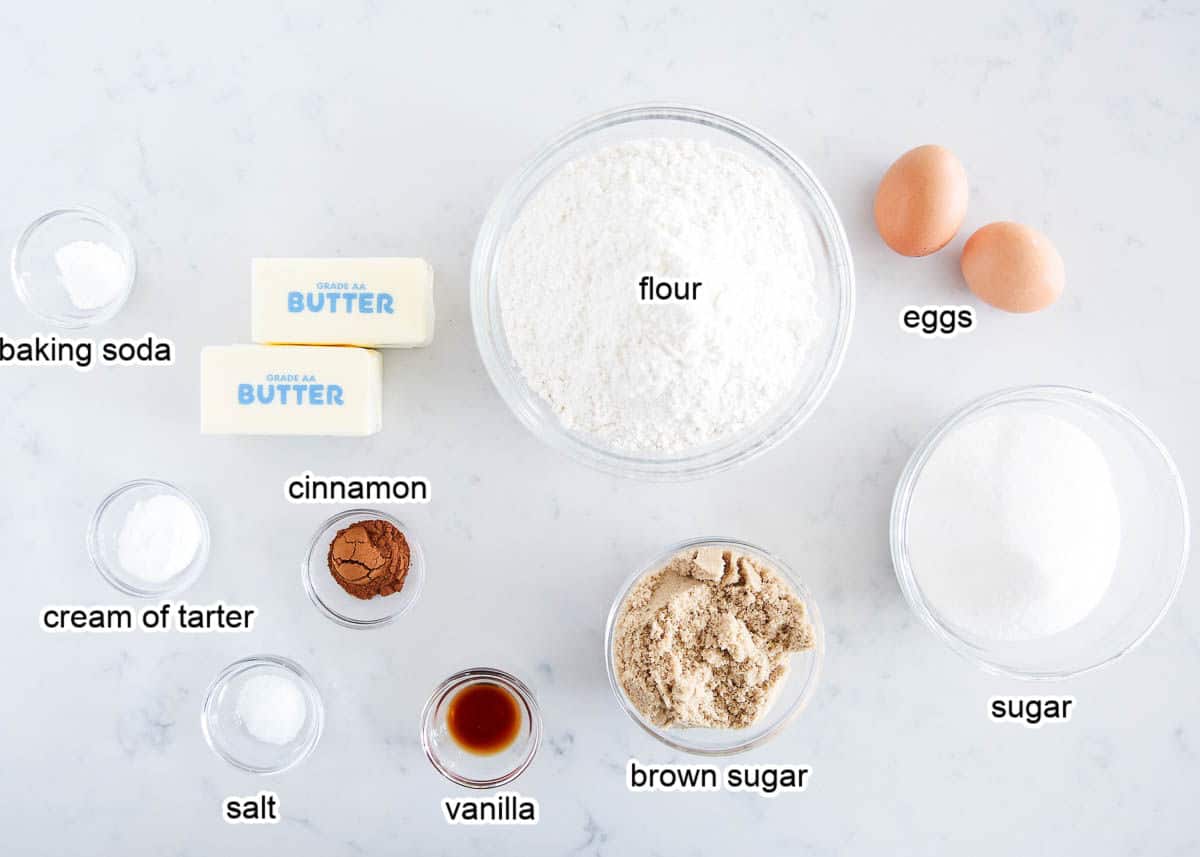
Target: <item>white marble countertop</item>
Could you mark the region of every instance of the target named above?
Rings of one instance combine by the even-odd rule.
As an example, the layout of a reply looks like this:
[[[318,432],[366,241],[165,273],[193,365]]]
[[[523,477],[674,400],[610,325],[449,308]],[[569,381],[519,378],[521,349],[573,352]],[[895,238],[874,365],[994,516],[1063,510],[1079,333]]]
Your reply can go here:
[[[1162,437],[1191,486],[1200,485],[1200,369],[1194,263],[1200,190],[1200,7],[1184,2],[1019,4],[539,3],[361,3],[147,4],[25,4],[0,11],[0,69],[6,84],[0,234],[9,243],[30,218],[61,203],[92,203],[127,224],[141,258],[138,285],[125,311],[96,335],[163,334],[179,346],[172,369],[2,369],[1,530],[9,589],[0,602],[4,673],[0,808],[6,852],[25,855],[805,853],[1185,855],[1200,851],[1194,794],[1200,748],[1200,579],[1192,575],[1165,621],[1140,649],[1109,669],[1060,686],[1079,699],[1073,721],[1053,729],[1000,728],[984,718],[987,697],[1025,687],[986,675],[948,650],[909,613],[891,570],[885,522],[903,461],[934,422],[980,393],[1025,382],[1093,387],[1134,411]],[[467,264],[481,216],[504,179],[555,131],[591,112],[652,98],[695,102],[761,126],[809,163],[838,204],[856,255],[859,307],[847,363],[822,409],[785,445],[735,472],[681,487],[631,483],[588,471],[545,448],[511,417],[484,373],[469,328]],[[808,763],[815,779],[806,794],[769,801],[747,795],[630,795],[622,782],[625,759],[687,762],[639,731],[615,705],[604,674],[601,627],[617,585],[640,559],[697,534],[727,534],[767,546],[802,572],[818,596],[830,633],[824,680],[811,707],[790,730],[745,761]],[[427,255],[438,270],[438,339],[428,350],[387,354],[385,432],[367,440],[213,438],[198,434],[198,349],[249,340],[249,260],[253,255]],[[206,507],[213,530],[212,562],[187,599],[257,605],[262,615],[252,635],[45,635],[36,622],[44,604],[122,602],[89,565],[82,534],[95,504],[118,483],[147,475],[178,482]],[[330,510],[283,503],[283,478],[303,470],[429,476],[436,500],[400,513],[423,533],[431,571],[421,603],[397,626],[369,634],[335,627],[308,603],[296,571],[307,538]],[[455,793],[422,758],[416,720],[428,691],[450,671],[482,662],[510,668],[537,688],[548,728],[541,754],[516,787],[540,800],[544,820],[534,829],[449,828],[437,800]],[[327,731],[313,756],[293,771],[265,780],[233,771],[205,746],[197,716],[206,685],[228,661],[259,651],[292,656],[313,672],[327,699]],[[957,252],[970,230],[992,219],[1022,219],[1049,232],[1068,261],[1068,294],[1051,312],[1019,319],[984,310],[978,331],[949,343],[927,343],[897,328],[902,305],[970,300],[957,279]],[[905,148],[933,140],[956,149],[972,176],[969,222],[949,250],[920,261],[903,260],[886,250],[871,227],[870,198],[884,167]],[[220,799],[265,788],[278,791],[286,819],[277,826],[230,827],[219,819]],[[0,289],[0,331],[11,337],[47,330]]]

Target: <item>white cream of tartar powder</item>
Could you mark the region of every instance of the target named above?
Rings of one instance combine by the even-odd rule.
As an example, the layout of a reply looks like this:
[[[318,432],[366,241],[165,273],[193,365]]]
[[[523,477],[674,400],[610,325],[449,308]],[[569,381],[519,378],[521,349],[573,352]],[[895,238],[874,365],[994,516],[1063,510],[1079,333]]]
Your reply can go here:
[[[115,249],[104,243],[85,240],[79,240],[62,245],[55,251],[54,258],[62,284],[71,302],[77,309],[92,310],[106,306],[120,296],[125,287],[128,276],[128,269],[124,257]]]
[[[300,733],[307,716],[307,705],[303,692],[294,680],[281,675],[265,673],[249,677],[239,690],[236,706],[236,713],[248,733],[257,740],[276,745],[288,744]]]
[[[117,554],[120,565],[131,576],[148,583],[163,583],[186,569],[194,558],[202,543],[202,529],[200,520],[192,507],[184,500],[172,494],[162,493],[135,502],[125,515],[117,537]]]
[[[648,139],[611,145],[564,165],[544,181],[523,207],[499,250],[497,281],[503,326],[515,361],[530,387],[549,404],[564,426],[617,451],[640,454],[675,454],[734,436],[753,425],[794,387],[820,329],[812,263],[797,200],[777,170],[737,153],[699,140]],[[647,300],[646,278],[679,286],[669,299]]]
[[[967,633],[988,639],[1013,641],[1041,638],[1069,629],[1086,618],[1104,598],[1115,572],[1121,545],[1120,506],[1107,458],[1095,440],[1070,422],[1051,414],[1009,407],[986,412],[953,430],[931,454],[916,483],[910,505],[907,540],[913,574],[931,609],[946,621]]]

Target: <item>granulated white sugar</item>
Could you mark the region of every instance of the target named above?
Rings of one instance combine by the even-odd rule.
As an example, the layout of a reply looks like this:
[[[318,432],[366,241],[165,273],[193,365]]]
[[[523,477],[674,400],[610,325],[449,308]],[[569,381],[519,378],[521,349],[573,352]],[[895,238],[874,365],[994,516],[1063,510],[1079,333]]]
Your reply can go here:
[[[999,640],[1035,639],[1066,630],[1083,620],[1103,599],[1115,571],[1121,544],[1121,519],[1118,499],[1105,453],[1086,432],[1056,415],[1008,408],[985,413],[951,432],[933,452],[914,487],[908,525],[909,556],[916,580],[931,608],[946,621],[972,635]]]
[[[521,211],[500,249],[497,277],[503,325],[512,353],[527,382],[567,427],[617,451],[640,454],[675,454],[735,435],[753,425],[793,388],[820,330],[812,264],[797,201],[778,171],[734,151],[693,140],[651,139],[613,145],[566,164],[546,180]],[[642,301],[639,283],[648,275],[659,281],[701,283],[694,300]]]

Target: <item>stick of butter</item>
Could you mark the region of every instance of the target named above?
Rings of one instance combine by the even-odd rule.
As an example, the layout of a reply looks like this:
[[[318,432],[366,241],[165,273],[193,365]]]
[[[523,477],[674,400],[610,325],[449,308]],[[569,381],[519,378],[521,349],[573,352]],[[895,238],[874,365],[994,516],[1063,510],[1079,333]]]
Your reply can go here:
[[[382,426],[381,355],[377,351],[347,347],[279,346],[242,345],[205,347],[201,353],[201,432],[211,434],[366,436],[378,432]]]
[[[410,258],[257,258],[252,260],[252,340],[259,343],[286,344],[352,345],[371,347],[416,347],[430,344],[434,328],[433,271],[427,260]]]

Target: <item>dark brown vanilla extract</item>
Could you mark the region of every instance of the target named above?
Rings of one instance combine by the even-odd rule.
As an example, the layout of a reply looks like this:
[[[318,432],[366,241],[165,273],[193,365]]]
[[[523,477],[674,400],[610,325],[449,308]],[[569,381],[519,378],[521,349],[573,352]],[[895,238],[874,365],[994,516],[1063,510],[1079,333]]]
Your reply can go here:
[[[449,734],[464,749],[474,754],[489,755],[503,751],[513,744],[517,738],[521,727],[521,716],[519,702],[510,691],[495,683],[483,682],[467,686],[456,693],[449,703],[446,717]]]

